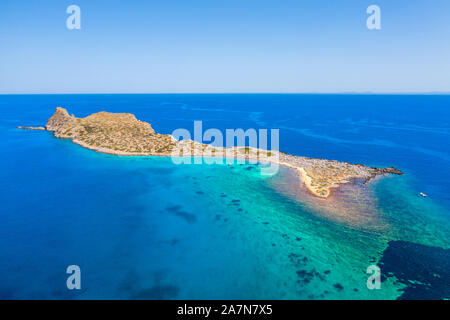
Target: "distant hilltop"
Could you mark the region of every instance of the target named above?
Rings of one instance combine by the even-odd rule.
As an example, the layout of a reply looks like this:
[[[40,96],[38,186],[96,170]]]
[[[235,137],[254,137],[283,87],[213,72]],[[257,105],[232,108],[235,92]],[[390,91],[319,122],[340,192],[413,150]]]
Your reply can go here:
[[[30,127],[20,126],[19,129],[45,130],[53,132],[55,137],[60,138],[70,139],[75,143],[98,152],[117,155],[149,156],[202,157],[227,157],[253,159],[264,162],[274,163],[296,169],[309,191],[317,197],[326,198],[332,194],[332,190],[343,183],[347,183],[355,179],[363,179],[366,183],[378,175],[391,174],[403,175],[401,171],[393,167],[389,168],[378,168],[370,167],[360,164],[354,164],[332,160],[306,158],[287,154],[276,150],[265,150],[247,147],[235,147],[227,148],[217,147],[189,140],[178,141],[170,135],[156,133],[149,123],[138,120],[132,113],[111,113],[102,111],[83,118],[78,118],[68,113],[66,109],[57,106],[56,111],[47,122],[45,127]]]

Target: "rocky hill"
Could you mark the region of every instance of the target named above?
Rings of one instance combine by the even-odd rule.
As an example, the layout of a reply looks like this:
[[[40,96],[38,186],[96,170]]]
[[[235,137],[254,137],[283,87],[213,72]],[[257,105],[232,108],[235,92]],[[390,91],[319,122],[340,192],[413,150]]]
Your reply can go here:
[[[137,155],[160,154],[170,154],[176,142],[170,135],[164,135],[155,133],[150,124],[136,119],[134,115],[127,113],[119,113],[99,112],[88,116],[84,118],[77,118],[73,115],[69,115],[66,109],[58,107],[53,116],[48,120],[45,128],[49,131],[53,131],[55,137],[71,139],[76,143],[88,148],[97,150],[101,152],[115,154],[133,154]]]

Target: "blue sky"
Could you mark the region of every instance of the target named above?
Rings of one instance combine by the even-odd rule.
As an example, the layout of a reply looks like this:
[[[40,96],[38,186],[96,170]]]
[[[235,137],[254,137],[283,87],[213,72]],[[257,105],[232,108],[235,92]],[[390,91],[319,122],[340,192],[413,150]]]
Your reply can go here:
[[[450,92],[450,0],[427,1],[331,0],[290,1],[214,0],[117,1],[77,0],[29,1],[1,0],[0,8],[0,93],[116,93],[223,92]],[[81,9],[81,30],[67,30],[66,25],[66,7],[76,3]],[[376,3],[381,9],[381,30],[368,30],[366,26],[366,7]]]

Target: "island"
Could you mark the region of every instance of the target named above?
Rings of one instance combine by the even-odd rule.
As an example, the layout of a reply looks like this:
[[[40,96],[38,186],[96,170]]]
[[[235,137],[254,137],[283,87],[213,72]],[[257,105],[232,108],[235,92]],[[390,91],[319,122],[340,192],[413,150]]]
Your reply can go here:
[[[367,183],[379,175],[392,174],[403,175],[403,173],[394,167],[384,168],[369,167],[362,164],[354,164],[333,160],[317,159],[286,154],[277,150],[265,150],[248,147],[234,147],[230,148],[218,147],[190,140],[177,141],[172,135],[156,133],[149,123],[137,119],[133,114],[123,113],[98,112],[83,118],[78,118],[68,113],[66,109],[57,106],[56,112],[48,119],[45,127],[17,127],[23,129],[46,130],[52,132],[56,138],[69,139],[81,146],[102,153],[117,155],[144,156],[217,157],[231,157],[245,159],[252,159],[262,162],[270,162],[296,169],[308,190],[314,195],[321,198],[328,198],[332,193],[333,189],[338,188],[340,184],[347,183],[358,178]]]

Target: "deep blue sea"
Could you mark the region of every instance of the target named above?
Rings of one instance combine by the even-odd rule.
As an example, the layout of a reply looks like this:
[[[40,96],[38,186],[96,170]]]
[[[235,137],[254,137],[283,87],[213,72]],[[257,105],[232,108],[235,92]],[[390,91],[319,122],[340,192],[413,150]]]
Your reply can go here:
[[[383,299],[450,298],[450,95],[303,95],[285,94],[145,94],[139,95],[0,95],[0,204],[0,299]],[[316,199],[307,193],[295,172],[284,167],[273,177],[261,175],[257,164],[215,165],[176,165],[167,157],[125,157],[100,154],[83,148],[67,140],[56,139],[50,132],[18,130],[16,126],[42,126],[58,106],[62,106],[79,118],[100,111],[134,113],[138,119],[149,122],[157,132],[170,134],[176,128],[193,129],[193,120],[203,120],[203,129],[252,128],[280,129],[280,150],[291,154],[379,166],[396,166],[406,175],[380,178],[366,185],[346,184],[327,200]],[[81,290],[68,290],[66,269],[70,264],[81,267]],[[381,289],[368,290],[366,268],[377,264],[382,270]],[[421,191],[429,197],[418,196]]]

